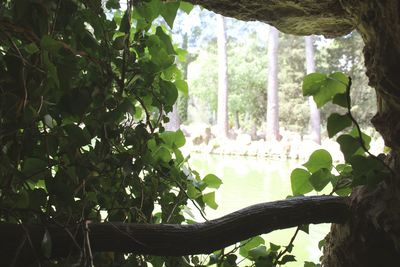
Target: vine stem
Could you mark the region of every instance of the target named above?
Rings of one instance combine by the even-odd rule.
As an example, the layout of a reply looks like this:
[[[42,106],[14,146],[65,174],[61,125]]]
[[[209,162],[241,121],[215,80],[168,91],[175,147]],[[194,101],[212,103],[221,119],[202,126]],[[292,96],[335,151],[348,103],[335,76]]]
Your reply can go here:
[[[276,258],[274,262],[273,266],[276,266],[281,257],[288,252],[290,247],[293,247],[293,244],[296,238],[298,233],[300,230],[301,226],[298,226],[296,229],[296,230],[288,244],[283,251],[280,252]]]
[[[367,147],[366,146],[362,137],[362,132],[360,127],[357,121],[352,114],[351,109],[351,103],[350,90],[352,85],[352,81],[351,77],[348,76],[349,81],[346,87],[346,96],[347,114],[356,127],[359,139],[359,142],[364,151],[371,157],[381,162],[390,172],[394,177],[395,174],[394,172],[386,163],[385,161],[371,153]]]

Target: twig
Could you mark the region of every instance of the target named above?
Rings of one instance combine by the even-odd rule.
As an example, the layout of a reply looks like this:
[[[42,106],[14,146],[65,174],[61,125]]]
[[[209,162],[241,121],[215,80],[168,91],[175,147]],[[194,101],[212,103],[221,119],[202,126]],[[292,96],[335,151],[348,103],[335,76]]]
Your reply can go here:
[[[285,248],[284,250],[280,252],[274,262],[273,266],[277,266],[276,265],[282,256],[288,252],[290,247],[293,247],[293,242],[294,242],[299,231],[301,227],[302,226],[298,226],[296,229],[296,230],[289,243]]]

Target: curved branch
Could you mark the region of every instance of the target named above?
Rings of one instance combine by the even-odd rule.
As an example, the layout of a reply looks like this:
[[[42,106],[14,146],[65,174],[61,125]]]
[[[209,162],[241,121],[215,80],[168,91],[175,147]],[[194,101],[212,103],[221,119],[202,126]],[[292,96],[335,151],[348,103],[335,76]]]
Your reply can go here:
[[[344,223],[350,215],[350,210],[347,198],[330,196],[316,196],[314,197],[300,197],[254,205],[240,210],[220,218],[202,223],[187,225],[161,224],[94,223],[88,223],[91,248],[94,252],[98,251],[131,252],[137,254],[147,254],[169,256],[174,256],[196,254],[206,254],[254,236],[276,230],[312,223]],[[41,254],[41,242],[44,232],[44,226],[34,225],[28,225],[2,224],[0,228],[0,258],[13,258],[17,248],[21,246],[21,240],[25,240],[27,231],[37,255]],[[52,257],[60,257],[68,255],[76,246],[69,234],[77,232],[75,239],[79,244],[83,244],[84,234],[81,227],[69,228],[69,232],[59,227],[52,226],[47,228],[52,240]],[[33,249],[26,243],[20,254],[19,259],[27,260]]]

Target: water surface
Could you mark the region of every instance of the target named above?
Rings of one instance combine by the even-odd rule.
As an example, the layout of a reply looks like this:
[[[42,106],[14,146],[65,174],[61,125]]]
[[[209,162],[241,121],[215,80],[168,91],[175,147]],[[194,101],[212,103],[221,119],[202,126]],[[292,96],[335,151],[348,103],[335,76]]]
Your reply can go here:
[[[290,181],[290,176],[291,170],[302,164],[300,162],[285,160],[261,159],[249,157],[218,156],[203,154],[197,154],[191,153],[191,167],[199,172],[203,176],[209,173],[215,174],[224,182],[216,193],[216,200],[219,205],[218,210],[207,209],[207,218],[212,219],[220,217],[237,210],[258,203],[284,199],[291,194]],[[319,258],[322,254],[318,247],[318,242],[325,237],[329,230],[329,224],[321,224],[317,225],[310,225],[310,235],[300,232],[295,240],[293,253],[298,261],[284,266],[296,267],[304,265],[303,261],[308,261],[319,262]],[[291,227],[291,229],[281,230],[270,233],[263,236],[267,244],[270,242],[281,245],[287,245],[296,229]]]

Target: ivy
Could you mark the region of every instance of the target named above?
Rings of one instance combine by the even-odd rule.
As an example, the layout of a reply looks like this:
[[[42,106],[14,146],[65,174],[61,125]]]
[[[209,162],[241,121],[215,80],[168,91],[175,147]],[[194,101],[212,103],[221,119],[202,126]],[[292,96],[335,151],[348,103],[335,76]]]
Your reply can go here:
[[[0,177],[1,191],[0,196],[0,222],[44,224],[79,225],[88,220],[95,222],[119,221],[137,223],[193,223],[191,212],[186,206],[191,200],[204,216],[206,206],[216,209],[215,191],[223,182],[213,174],[202,178],[188,166],[187,160],[180,150],[186,141],[182,131],[165,131],[163,124],[181,92],[187,95],[188,87],[175,63],[186,52],[174,46],[167,29],[172,28],[179,8],[189,13],[193,5],[179,1],[128,1],[125,11],[120,11],[120,0],[97,1],[51,0],[43,4],[32,1],[13,0],[0,4],[2,11],[1,23],[8,23],[1,35],[0,68],[0,142],[1,150]],[[142,255],[114,255],[111,263],[117,265],[144,266],[147,261],[156,266],[189,266],[187,258],[150,257]],[[46,231],[42,240],[42,254],[46,257],[51,256],[52,236]],[[77,264],[85,265],[85,261],[94,260],[95,265],[106,264],[107,253],[96,253],[92,259],[84,258]],[[49,262],[50,265],[69,265],[65,259]],[[226,259],[234,263],[233,255]]]
[[[344,114],[333,113],[328,117],[327,128],[328,134],[330,138],[354,125],[354,127],[351,131],[341,134],[336,139],[344,156],[345,162],[335,166],[329,153],[325,150],[318,150],[313,152],[307,162],[303,165],[307,170],[297,168],[292,171],[291,177],[292,191],[294,196],[309,193],[313,189],[318,192],[323,190],[329,183],[333,187],[331,194],[335,193],[342,196],[351,194],[351,188],[362,185],[374,186],[391,174],[390,168],[378,157],[371,154],[368,149],[371,138],[362,132],[357,122],[352,115],[350,94],[351,86],[351,79],[341,72],[336,72],[331,74],[313,73],[306,76],[303,83],[303,94],[306,96],[313,96],[319,108],[328,102],[335,104],[344,109]]]

